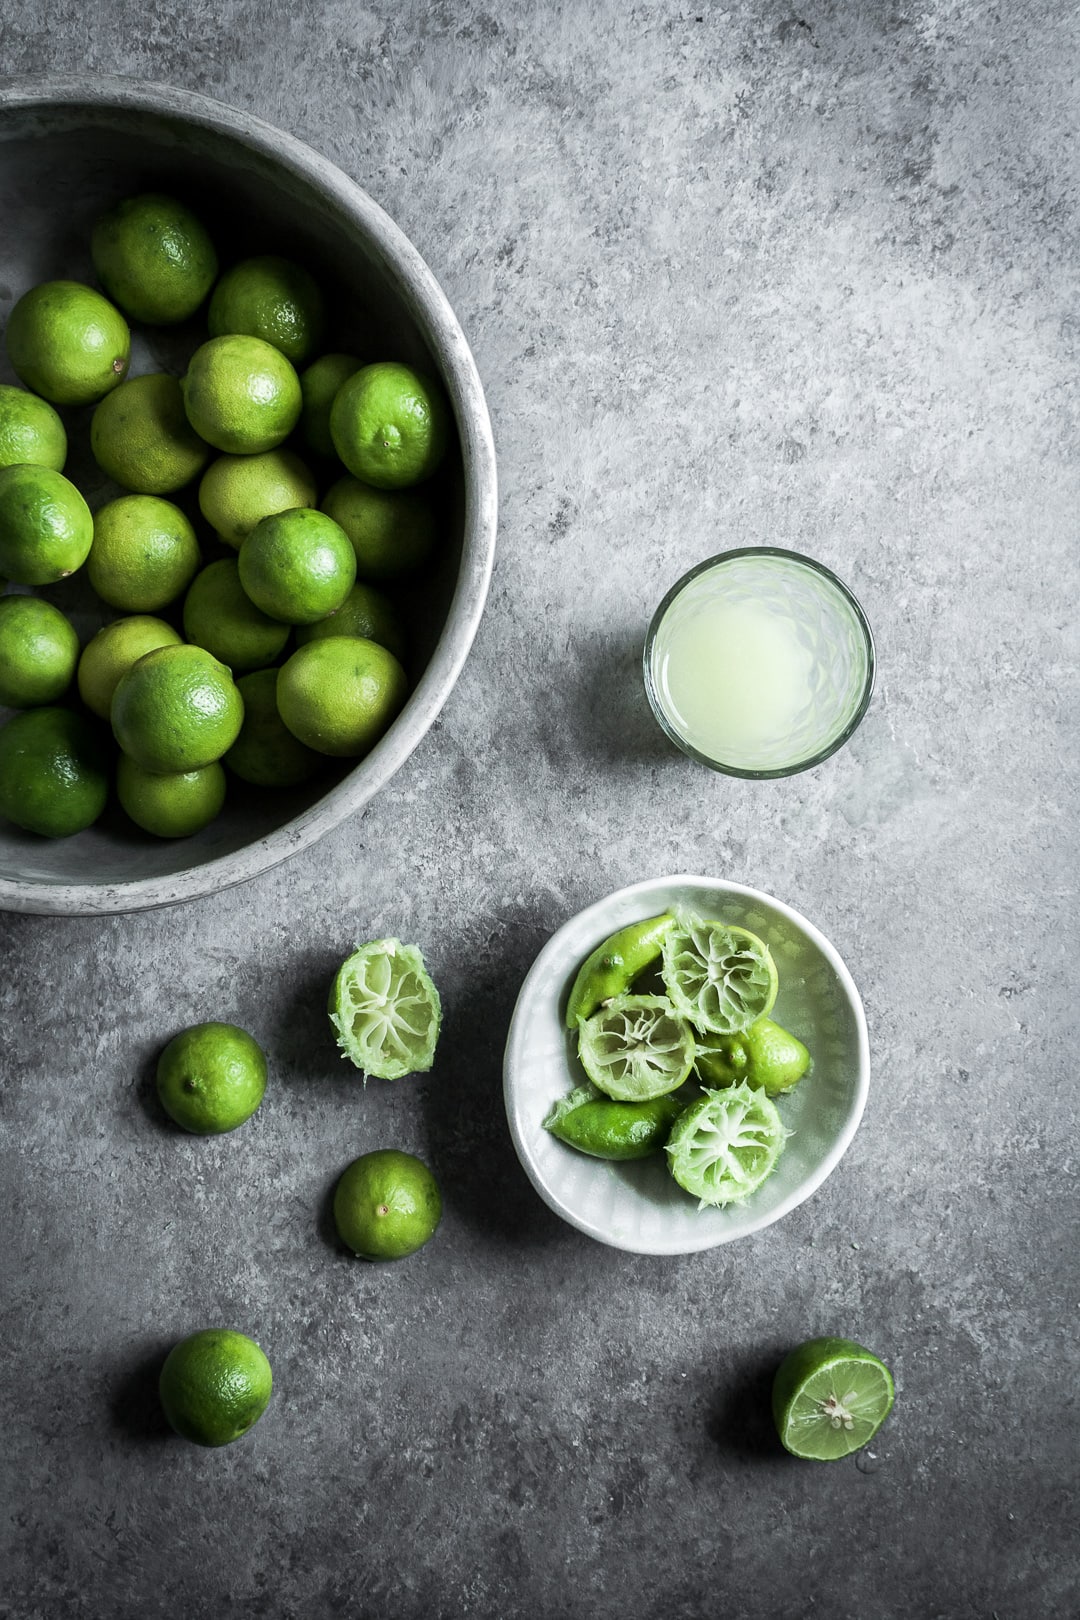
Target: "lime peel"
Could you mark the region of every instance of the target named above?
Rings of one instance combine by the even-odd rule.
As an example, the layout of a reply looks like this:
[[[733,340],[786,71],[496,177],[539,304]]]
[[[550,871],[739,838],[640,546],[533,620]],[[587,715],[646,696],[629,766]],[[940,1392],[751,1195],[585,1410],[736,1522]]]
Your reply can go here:
[[[707,1092],[687,1109],[673,1128],[667,1147],[670,1171],[679,1185],[699,1199],[699,1209],[743,1204],[773,1172],[790,1132],[784,1127],[777,1109],[763,1090],[746,1084]]]
[[[367,1076],[391,1080],[431,1070],[441,1023],[441,1003],[437,989],[428,974],[419,948],[392,937],[359,945],[340,967],[332,986],[328,1011],[342,1054]]]
[[[720,1034],[739,1033],[772,1010],[778,991],[778,971],[766,944],[749,930],[682,911],[677,914],[676,926],[663,937],[663,979],[668,994],[677,1010],[700,1030]]]
[[[579,1056],[588,1078],[608,1096],[617,1101],[644,1101],[675,1090],[687,1080],[693,1065],[696,1048],[692,1028],[664,996],[621,994],[579,1025],[578,1044]]]

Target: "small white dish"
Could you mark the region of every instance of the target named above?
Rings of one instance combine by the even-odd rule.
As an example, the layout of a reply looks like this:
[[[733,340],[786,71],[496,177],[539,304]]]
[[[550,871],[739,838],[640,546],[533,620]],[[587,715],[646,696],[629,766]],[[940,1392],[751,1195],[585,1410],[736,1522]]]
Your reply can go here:
[[[521,1163],[541,1198],[563,1219],[600,1242],[634,1253],[672,1255],[701,1251],[746,1236],[778,1220],[809,1197],[838,1165],[861,1120],[869,1085],[869,1050],[865,1016],[854,981],[834,947],[813,925],[789,906],[754,889],[708,877],[678,875],[642,881],[600,900],[565,923],[541,950],[522,986],[510,1025],[504,1061],[504,1098],[512,1138]],[[771,1017],[802,1040],[813,1056],[813,1070],[776,1104],[791,1135],[774,1173],[745,1205],[702,1209],[669,1175],[665,1154],[622,1164],[590,1158],[560,1141],[542,1126],[553,1103],[586,1079],[576,1056],[576,1036],[564,1028],[565,1001],[579,965],[596,946],[618,928],[680,906],[752,930],[768,944],[779,971],[779,995]]]

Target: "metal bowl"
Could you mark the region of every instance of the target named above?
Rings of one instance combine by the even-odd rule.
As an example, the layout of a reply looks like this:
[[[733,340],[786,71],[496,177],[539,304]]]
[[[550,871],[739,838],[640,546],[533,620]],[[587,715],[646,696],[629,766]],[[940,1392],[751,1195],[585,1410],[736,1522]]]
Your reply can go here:
[[[411,697],[388,733],[363,760],[300,789],[276,794],[238,791],[217,821],[194,838],[164,841],[141,835],[117,815],[70,839],[49,841],[0,824],[0,909],[55,914],[94,914],[131,911],[195,898],[250,879],[311,843],[363,807],[407,759],[444,705],[469,651],[485,602],[494,553],[497,497],[494,447],[482,386],[463,333],[432,273],[399,228],[355,182],[301,142],[245,113],[183,90],[118,78],[0,79],[0,320],[28,286],[60,275],[94,281],[88,248],[90,226],[105,206],[122,196],[150,188],[177,191],[201,210],[229,258],[269,250],[306,263],[326,285],[334,318],[328,345],[376,358],[399,358],[440,376],[456,417],[460,453],[439,484],[448,530],[438,559],[412,602]],[[142,332],[133,350],[132,373],[162,368],[180,373],[199,333]],[[85,638],[95,627],[92,607],[76,597],[66,604]],[[96,468],[68,467],[95,505]]]

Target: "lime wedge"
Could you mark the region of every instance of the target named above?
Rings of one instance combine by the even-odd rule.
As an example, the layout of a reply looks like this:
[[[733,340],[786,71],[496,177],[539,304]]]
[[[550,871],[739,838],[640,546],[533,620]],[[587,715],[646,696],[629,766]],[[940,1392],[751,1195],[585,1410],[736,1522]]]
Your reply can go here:
[[[359,946],[338,971],[330,993],[329,1014],[341,1050],[365,1075],[391,1080],[431,1069],[441,1022],[441,1005],[438,991],[428,975],[419,949],[390,937]]]
[[[870,1351],[852,1341],[836,1337],[819,1337],[802,1343],[785,1357],[775,1376],[772,1394],[773,1416],[781,1442],[788,1451],[801,1458],[833,1461],[860,1449],[870,1441],[891,1410],[895,1394],[893,1378],[884,1363]]]
[[[726,1035],[740,1032],[771,1011],[778,992],[778,973],[766,944],[748,930],[683,913],[663,940],[663,981],[674,1007],[700,1031]]]
[[[777,1110],[764,1091],[745,1083],[724,1090],[710,1091],[687,1108],[674,1125],[666,1147],[671,1174],[679,1185],[699,1199],[699,1207],[743,1204],[773,1172],[788,1134]]]
[[[685,1082],[693,1065],[695,1045],[692,1029],[664,997],[627,994],[617,997],[579,1025],[578,1050],[584,1070],[593,1084],[610,1098],[626,1102],[644,1101],[674,1091]]]

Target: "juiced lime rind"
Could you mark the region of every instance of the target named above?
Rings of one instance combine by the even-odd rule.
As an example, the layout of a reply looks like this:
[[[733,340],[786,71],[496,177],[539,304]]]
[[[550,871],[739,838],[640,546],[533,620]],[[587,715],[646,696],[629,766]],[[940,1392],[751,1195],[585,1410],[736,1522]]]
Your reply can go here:
[[[778,991],[778,973],[766,944],[748,930],[680,911],[674,928],[667,933],[663,941],[662,972],[666,991],[676,1009],[698,1029],[718,1034],[739,1033],[772,1010]]]
[[[687,1108],[674,1125],[666,1147],[671,1174],[678,1184],[699,1200],[699,1208],[738,1205],[750,1198],[773,1172],[789,1135],[775,1106],[763,1090],[745,1084],[708,1092]]]
[[[589,1016],[616,994],[629,991],[633,982],[649,965],[660,958],[663,938],[674,924],[674,914],[666,913],[627,925],[611,934],[596,947],[580,966],[570,991],[567,1003],[566,1022],[567,1029],[575,1029],[582,1018]]]
[[[610,1162],[637,1161],[660,1152],[678,1115],[686,1104],[686,1099],[677,1093],[668,1093],[640,1102],[619,1102],[606,1096],[589,1082],[556,1101],[543,1122],[544,1127],[560,1141],[591,1157]]]
[[[579,1024],[578,1054],[587,1076],[607,1097],[626,1102],[643,1101],[675,1090],[686,1081],[694,1064],[695,1044],[692,1028],[665,997],[627,994],[617,997]]]
[[[806,1342],[789,1353],[776,1373],[772,1394],[773,1415],[780,1441],[791,1454],[810,1460],[836,1460],[867,1446],[891,1411],[896,1394],[891,1372],[876,1355],[851,1340],[823,1336]]]
[[[330,993],[329,1014],[343,1055],[370,1077],[392,1080],[431,1070],[441,1024],[442,1011],[439,993],[427,972],[420,949],[391,937],[363,944],[340,966]]]

